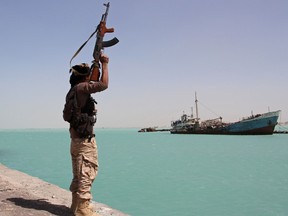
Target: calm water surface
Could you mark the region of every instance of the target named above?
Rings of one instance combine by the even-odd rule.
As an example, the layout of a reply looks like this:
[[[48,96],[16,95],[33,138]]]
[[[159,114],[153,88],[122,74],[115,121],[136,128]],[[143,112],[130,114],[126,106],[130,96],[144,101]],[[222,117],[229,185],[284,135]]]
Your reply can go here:
[[[97,129],[96,135],[99,151],[100,170],[93,186],[93,197],[97,202],[101,202],[134,216],[257,216],[288,216],[288,135],[280,134],[269,136],[174,135],[167,132],[149,133],[137,133],[137,129]],[[49,130],[0,130],[0,163],[57,185],[63,188],[68,189],[72,177],[69,150],[70,141],[67,129]]]

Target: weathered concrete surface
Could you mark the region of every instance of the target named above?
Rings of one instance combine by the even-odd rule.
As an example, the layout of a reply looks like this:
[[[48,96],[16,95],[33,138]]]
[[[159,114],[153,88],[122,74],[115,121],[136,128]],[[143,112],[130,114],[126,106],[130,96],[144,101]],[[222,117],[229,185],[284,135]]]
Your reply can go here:
[[[0,216],[45,216],[52,215],[65,216],[72,215],[69,208],[71,204],[71,193],[68,191],[39,179],[18,171],[9,169],[1,164],[0,165]],[[128,215],[100,203],[93,202],[93,204],[97,213],[103,216],[126,216]]]

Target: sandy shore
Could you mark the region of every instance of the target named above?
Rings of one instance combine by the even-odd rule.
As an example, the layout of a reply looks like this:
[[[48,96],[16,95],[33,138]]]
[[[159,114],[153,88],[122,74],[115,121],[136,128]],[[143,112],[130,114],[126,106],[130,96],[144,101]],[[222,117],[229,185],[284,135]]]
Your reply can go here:
[[[68,191],[37,178],[15,170],[11,170],[0,163],[0,216],[45,216],[52,215],[65,216],[72,215],[69,208],[71,204],[71,193]],[[93,202],[96,211],[103,216],[126,216],[128,215],[100,203]]]

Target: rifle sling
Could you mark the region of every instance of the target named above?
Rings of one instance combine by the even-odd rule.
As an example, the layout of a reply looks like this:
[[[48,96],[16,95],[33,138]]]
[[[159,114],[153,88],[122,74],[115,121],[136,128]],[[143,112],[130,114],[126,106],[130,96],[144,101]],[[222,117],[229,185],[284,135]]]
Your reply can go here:
[[[82,49],[93,36],[98,30],[98,27],[90,36],[79,48],[75,53],[73,56],[70,61],[70,67],[71,69],[71,64],[73,59],[77,56]]]

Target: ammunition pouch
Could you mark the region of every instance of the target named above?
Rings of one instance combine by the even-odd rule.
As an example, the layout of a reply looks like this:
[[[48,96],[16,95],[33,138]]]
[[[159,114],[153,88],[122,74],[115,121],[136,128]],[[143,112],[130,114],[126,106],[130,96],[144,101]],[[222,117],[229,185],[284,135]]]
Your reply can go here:
[[[75,116],[72,121],[71,123],[71,127],[75,129],[79,134],[81,138],[87,138],[93,135],[93,127],[96,122],[97,118],[96,119],[96,114],[92,116],[90,116],[86,113],[82,113],[80,114]]]
[[[93,127],[96,122],[97,118],[97,110],[95,109],[95,105],[97,102],[90,96],[87,101],[85,105],[82,109],[77,106],[73,112],[72,120],[70,124],[72,128],[73,128],[77,131],[81,138],[88,138],[92,136],[93,136]]]

